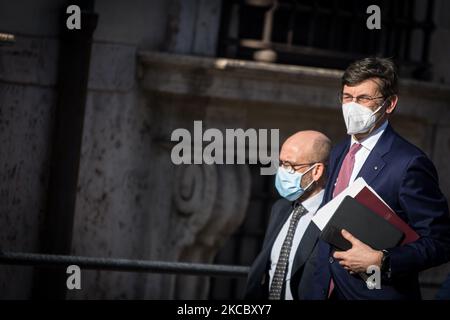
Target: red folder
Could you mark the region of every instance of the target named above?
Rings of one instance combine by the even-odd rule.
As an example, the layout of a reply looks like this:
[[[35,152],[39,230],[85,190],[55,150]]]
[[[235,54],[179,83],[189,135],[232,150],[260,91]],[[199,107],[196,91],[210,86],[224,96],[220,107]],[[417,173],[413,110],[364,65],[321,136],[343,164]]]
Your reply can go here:
[[[361,191],[354,197],[358,202],[364,205],[382,217],[403,232],[405,236],[401,244],[406,244],[415,241],[419,239],[419,235],[405,222],[388,206],[367,188],[367,187],[363,187]]]

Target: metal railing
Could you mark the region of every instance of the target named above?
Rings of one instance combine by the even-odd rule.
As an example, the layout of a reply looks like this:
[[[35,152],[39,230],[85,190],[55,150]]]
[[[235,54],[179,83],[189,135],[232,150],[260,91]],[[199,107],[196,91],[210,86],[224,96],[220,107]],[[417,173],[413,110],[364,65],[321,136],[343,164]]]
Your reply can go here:
[[[82,269],[107,270],[113,271],[132,272],[163,273],[175,274],[229,277],[243,278],[247,276],[250,268],[245,266],[221,265],[217,265],[197,263],[156,261],[109,258],[107,258],[61,255],[30,253],[6,252],[0,252],[0,264],[13,265],[50,267],[62,267],[72,265],[76,265]]]
[[[0,252],[0,265],[15,265],[39,267],[66,267],[70,265],[76,265],[82,269],[95,270],[104,270],[124,272],[136,272],[189,275],[220,277],[245,278],[249,274],[250,267],[246,266],[224,265],[217,265],[197,263],[177,262],[158,261],[123,259],[60,255],[30,253],[4,252]],[[440,285],[427,281],[420,281],[421,288],[431,288],[436,289]]]

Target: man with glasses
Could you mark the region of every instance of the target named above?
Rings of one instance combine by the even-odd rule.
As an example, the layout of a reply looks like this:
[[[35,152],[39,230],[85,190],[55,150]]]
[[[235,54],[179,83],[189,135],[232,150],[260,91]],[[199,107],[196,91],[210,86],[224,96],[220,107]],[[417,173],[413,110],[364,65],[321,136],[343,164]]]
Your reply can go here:
[[[418,281],[418,272],[446,262],[450,260],[450,225],[447,201],[439,189],[437,173],[432,163],[422,151],[398,135],[389,124],[389,120],[397,106],[398,98],[397,76],[394,64],[389,59],[377,58],[367,58],[351,64],[343,74],[341,101],[344,120],[349,137],[331,150],[329,166],[329,178],[325,187],[324,203],[328,202],[343,190],[357,178],[362,177],[400,217],[416,231],[420,238],[412,243],[382,250],[375,250],[357,239],[347,231],[342,230],[342,236],[352,244],[352,248],[346,251],[336,251],[324,241],[318,240],[317,270],[311,291],[307,293],[307,298],[316,299],[421,299]],[[377,266],[381,272],[381,289],[374,289],[367,285],[357,273],[366,273],[369,266]]]
[[[320,231],[310,220],[322,202],[324,193],[326,164],[331,146],[330,140],[320,132],[312,131],[300,131],[288,138],[282,146],[280,154],[280,164],[275,179],[275,186],[282,198],[276,202],[272,208],[271,216],[261,251],[252,266],[249,274],[246,291],[246,299],[266,299],[281,300],[302,299],[306,289],[311,286],[312,275],[315,270],[311,257]]]

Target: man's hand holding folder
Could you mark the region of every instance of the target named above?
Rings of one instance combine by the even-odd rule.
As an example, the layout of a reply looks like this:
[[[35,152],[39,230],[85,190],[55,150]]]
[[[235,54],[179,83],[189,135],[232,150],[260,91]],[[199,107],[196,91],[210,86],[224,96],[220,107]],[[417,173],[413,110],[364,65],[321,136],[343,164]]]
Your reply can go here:
[[[372,248],[376,250],[381,250],[395,247],[399,245],[404,236],[403,232],[383,217],[373,212],[372,210],[361,204],[355,199],[349,196],[346,196],[324,229],[321,234],[321,238],[334,246],[337,250],[349,250],[353,245],[342,236],[341,231],[344,229],[348,231],[356,238]]]
[[[333,255],[346,270],[359,273],[366,272],[369,266],[374,265],[381,267],[383,253],[379,250],[391,248],[399,245],[404,236],[403,232],[382,217],[360,203],[355,199],[349,196],[346,196],[322,232],[320,237],[325,241],[331,244],[338,250],[347,250],[342,252],[335,252]]]
[[[366,272],[368,266],[375,265],[380,267],[383,255],[381,250],[395,247],[418,239],[417,233],[395,214],[392,210],[363,179],[359,178],[339,195],[319,210],[312,219],[322,231],[321,238],[335,247],[336,251],[333,255],[346,270],[359,273]]]
[[[382,254],[380,251],[374,250],[347,231],[344,228],[341,232],[343,238],[347,240],[351,245],[351,249],[344,251],[338,251],[334,252],[333,257],[339,260],[340,265],[351,273],[365,273],[369,265],[375,265],[380,266],[382,259]]]

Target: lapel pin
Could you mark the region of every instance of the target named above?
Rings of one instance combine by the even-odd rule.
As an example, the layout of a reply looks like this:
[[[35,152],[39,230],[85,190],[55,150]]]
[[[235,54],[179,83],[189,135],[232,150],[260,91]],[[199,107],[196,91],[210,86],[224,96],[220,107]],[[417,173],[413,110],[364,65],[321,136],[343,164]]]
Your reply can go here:
[[[379,168],[376,166],[375,165],[374,170],[377,170]]]

